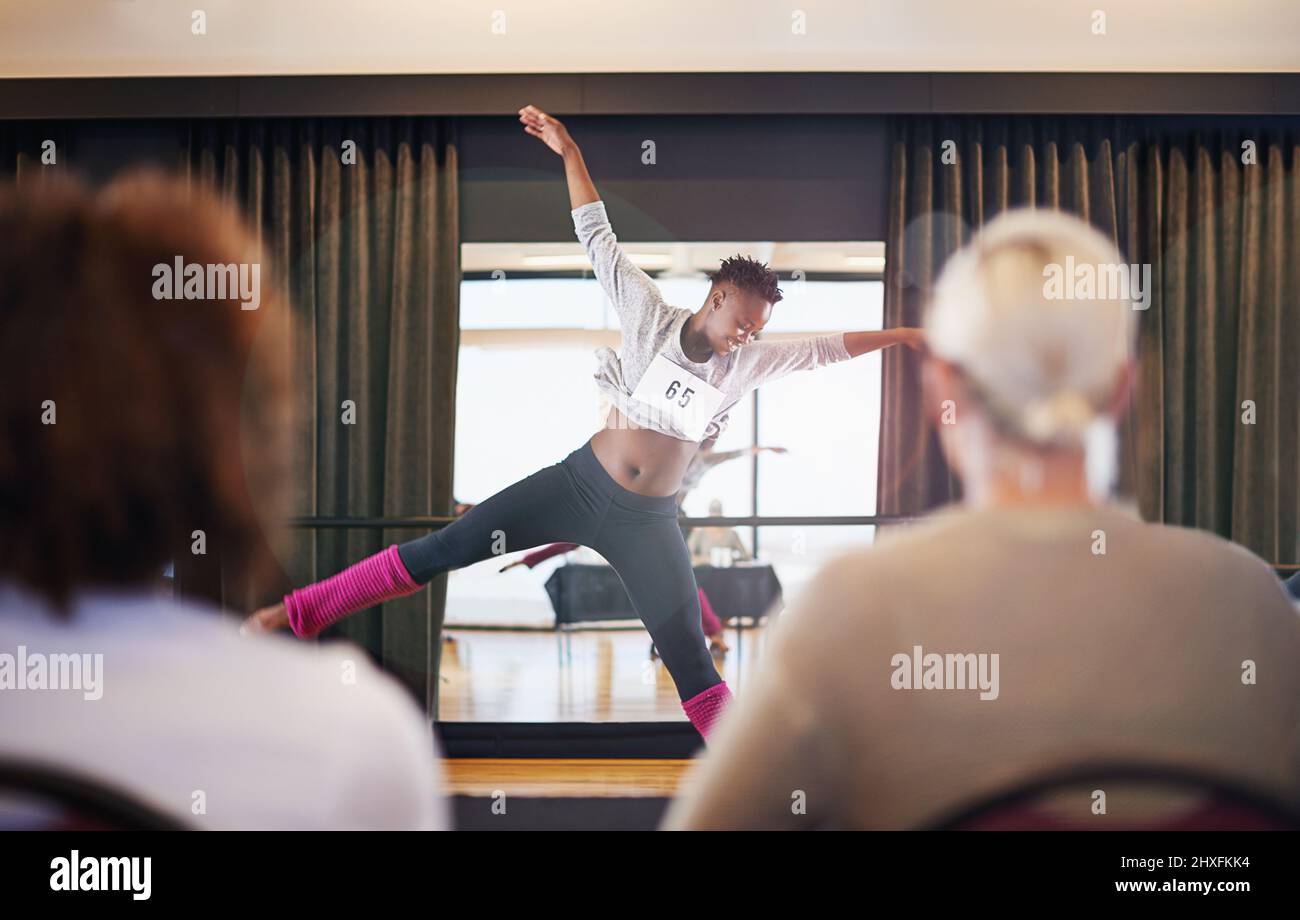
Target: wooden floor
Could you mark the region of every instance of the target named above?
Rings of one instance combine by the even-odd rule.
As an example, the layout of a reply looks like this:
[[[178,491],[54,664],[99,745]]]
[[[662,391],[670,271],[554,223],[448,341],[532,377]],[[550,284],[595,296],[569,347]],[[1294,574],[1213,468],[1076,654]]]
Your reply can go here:
[[[650,658],[650,639],[640,626],[633,629],[593,628],[562,633],[546,631],[457,629],[446,632],[442,655],[438,720],[446,722],[617,722],[685,720],[675,685],[661,662]],[[732,649],[714,665],[735,692],[758,665],[765,631],[760,627],[742,630],[728,629],[725,637]]]
[[[591,797],[595,798],[638,797],[673,797],[690,762],[686,760],[582,759],[478,759],[460,758],[443,761],[447,776],[447,794],[489,797],[501,792],[514,797]]]

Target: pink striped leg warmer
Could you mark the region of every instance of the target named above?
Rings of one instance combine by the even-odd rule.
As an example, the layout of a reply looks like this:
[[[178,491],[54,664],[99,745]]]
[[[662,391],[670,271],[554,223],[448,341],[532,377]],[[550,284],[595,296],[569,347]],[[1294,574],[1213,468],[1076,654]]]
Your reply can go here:
[[[702,629],[706,637],[714,637],[723,631],[722,623],[716,615],[703,588],[698,589],[701,611],[701,621]]]
[[[733,697],[725,681],[723,681],[682,702],[682,706],[689,719],[706,741],[714,725]]]
[[[336,575],[286,595],[284,601],[292,631],[300,638],[312,638],[330,624],[348,615],[386,601],[411,594],[423,587],[414,581],[400,559],[397,545],[393,544],[383,551],[358,562]]]

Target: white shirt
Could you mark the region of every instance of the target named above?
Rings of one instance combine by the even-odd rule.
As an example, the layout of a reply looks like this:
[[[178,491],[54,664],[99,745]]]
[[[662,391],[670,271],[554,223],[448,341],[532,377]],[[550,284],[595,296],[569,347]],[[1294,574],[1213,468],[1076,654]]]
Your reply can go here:
[[[396,681],[373,665],[359,648],[341,642],[310,646],[283,635],[240,636],[237,622],[212,609],[140,592],[102,590],[78,595],[72,619],[58,619],[38,597],[7,584],[0,587],[0,757],[46,763],[108,783],[160,810],[205,829],[446,829],[449,822],[436,743],[424,714]],[[18,664],[25,660],[27,684],[32,682],[36,662],[61,652],[81,656],[91,680],[80,689],[16,689]]]
[[[619,316],[623,343],[617,353],[606,346],[596,350],[599,365],[595,377],[604,404],[617,408],[629,420],[681,440],[704,440],[720,436],[729,423],[729,411],[749,392],[761,384],[800,370],[811,370],[850,359],[842,332],[790,340],[762,341],[738,348],[723,358],[712,354],[706,362],[693,362],[681,349],[682,326],[693,316],[692,311],[666,304],[656,284],[623,252],[608,220],[603,201],[598,200],[571,210],[577,237],[583,245],[597,277]],[[723,393],[723,400],[700,439],[690,436],[676,421],[653,412],[631,396],[643,376],[659,354]]]

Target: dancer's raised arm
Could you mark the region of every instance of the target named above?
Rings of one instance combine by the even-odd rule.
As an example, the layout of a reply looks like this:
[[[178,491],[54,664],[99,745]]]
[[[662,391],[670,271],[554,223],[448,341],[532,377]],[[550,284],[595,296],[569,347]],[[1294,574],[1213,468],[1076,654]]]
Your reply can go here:
[[[595,274],[613,305],[625,336],[640,337],[648,333],[663,316],[666,309],[662,296],[652,279],[627,256],[618,242],[578,147],[563,124],[556,118],[530,105],[520,110],[519,118],[527,133],[540,139],[564,160],[575,231],[593,266]]]
[[[527,133],[542,140],[553,151],[563,159],[572,210],[596,201],[599,197],[585,164],[580,150],[561,121],[529,104],[519,111],[519,118]]]

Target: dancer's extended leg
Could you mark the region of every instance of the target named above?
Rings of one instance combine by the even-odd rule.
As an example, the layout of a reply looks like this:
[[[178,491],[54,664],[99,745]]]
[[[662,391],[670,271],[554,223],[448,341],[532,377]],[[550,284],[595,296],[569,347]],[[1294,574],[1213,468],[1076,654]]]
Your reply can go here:
[[[562,464],[558,463],[538,471],[477,504],[464,515],[445,527],[399,546],[401,560],[416,582],[424,584],[440,573],[464,567],[492,557],[554,542],[582,543],[593,538],[603,504],[601,497],[576,480]]]
[[[698,590],[688,551],[672,511],[662,514],[623,508],[615,499],[592,546],[616,569],[636,610],[649,631],[660,656],[673,679],[687,716],[706,739],[716,718],[732,695],[715,667],[703,634]]]
[[[441,530],[378,553],[325,580],[292,592],[283,600],[290,627],[299,636],[307,639],[341,618],[384,601],[411,594],[439,574],[499,555],[555,541],[587,542],[593,538],[606,498],[576,477],[562,462],[545,468],[493,495]]]

